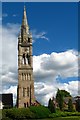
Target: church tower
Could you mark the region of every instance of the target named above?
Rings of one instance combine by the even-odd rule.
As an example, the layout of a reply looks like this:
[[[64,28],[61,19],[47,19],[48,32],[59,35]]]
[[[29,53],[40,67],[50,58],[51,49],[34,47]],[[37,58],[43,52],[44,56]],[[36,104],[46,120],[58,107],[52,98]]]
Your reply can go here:
[[[17,96],[17,107],[20,108],[27,107],[33,104],[34,102],[34,87],[33,72],[33,63],[32,48],[32,36],[30,32],[29,33],[29,29],[26,13],[26,9],[24,5],[23,19],[22,22],[21,29],[20,33],[18,37],[18,81]]]

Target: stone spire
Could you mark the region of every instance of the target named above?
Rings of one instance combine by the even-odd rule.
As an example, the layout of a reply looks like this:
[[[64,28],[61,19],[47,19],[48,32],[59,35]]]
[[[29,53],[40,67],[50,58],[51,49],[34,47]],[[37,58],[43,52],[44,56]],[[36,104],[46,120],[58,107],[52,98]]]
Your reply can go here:
[[[26,7],[24,6],[23,16],[22,23],[22,29],[25,29],[26,31],[27,34],[29,30],[29,29],[27,17],[26,12]]]
[[[28,25],[28,23],[26,13],[26,7],[24,5],[24,9],[23,16],[22,25]]]

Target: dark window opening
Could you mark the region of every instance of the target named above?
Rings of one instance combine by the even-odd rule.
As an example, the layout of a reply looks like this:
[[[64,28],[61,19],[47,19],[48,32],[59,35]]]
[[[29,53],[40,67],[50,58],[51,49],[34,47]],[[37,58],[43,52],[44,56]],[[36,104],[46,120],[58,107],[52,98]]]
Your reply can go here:
[[[27,87],[27,95],[29,98],[29,87]]]
[[[23,97],[25,97],[25,88],[23,88]]]
[[[30,38],[28,38],[28,42],[30,42]]]
[[[28,64],[30,64],[30,57],[28,53],[26,57],[27,57]]]
[[[24,103],[24,108],[26,108],[26,103]]]

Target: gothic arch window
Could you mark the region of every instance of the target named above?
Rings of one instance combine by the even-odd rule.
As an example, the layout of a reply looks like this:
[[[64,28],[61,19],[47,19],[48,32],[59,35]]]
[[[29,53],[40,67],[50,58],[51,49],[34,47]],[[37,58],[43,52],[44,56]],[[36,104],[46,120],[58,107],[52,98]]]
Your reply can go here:
[[[28,53],[27,52],[27,56],[26,54],[28,64],[30,64],[30,57]]]
[[[24,108],[26,108],[26,103],[24,103]]]
[[[28,42],[30,42],[30,38],[28,38]]]
[[[27,73],[27,79],[28,81],[28,77],[29,77]]]
[[[26,55],[25,54],[24,52],[23,57],[23,64],[28,64],[28,59]]]
[[[27,79],[27,73],[26,75],[26,81]]]
[[[28,74],[28,81],[29,79],[29,72]]]
[[[32,80],[32,73],[30,76],[30,80]]]
[[[25,97],[25,88],[23,88],[23,97]]]
[[[27,87],[27,95],[29,98],[29,87]]]
[[[26,79],[26,73],[25,75],[25,81]]]
[[[31,74],[29,72],[27,75],[27,79],[30,80],[31,80]]]
[[[25,75],[26,74],[22,73],[22,80],[25,80]]]
[[[31,99],[32,89],[31,84],[30,86],[30,97]]]
[[[29,63],[29,55],[28,52],[26,58],[27,56],[28,65]]]
[[[26,64],[26,61],[25,54],[23,54],[23,64]]]

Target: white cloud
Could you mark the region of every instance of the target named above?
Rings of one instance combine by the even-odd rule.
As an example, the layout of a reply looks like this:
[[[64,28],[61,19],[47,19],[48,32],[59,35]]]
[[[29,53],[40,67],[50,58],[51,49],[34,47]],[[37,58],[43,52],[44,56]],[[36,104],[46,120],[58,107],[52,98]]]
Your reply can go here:
[[[69,93],[73,96],[77,96],[78,94],[78,84],[80,84],[80,82],[78,81],[72,81],[68,83],[64,83],[52,82],[51,84],[51,82],[48,84],[41,82],[35,82],[34,87],[35,85],[35,96],[38,101],[42,104],[47,105],[48,103],[49,98],[53,97],[54,96],[55,98],[58,87],[60,89],[68,90],[66,91],[71,92]],[[6,88],[2,91],[5,93],[13,93],[14,103],[15,104],[16,103],[17,91],[17,86],[10,86],[10,88]]]
[[[72,77],[77,77],[78,75],[78,58],[77,54],[78,55],[77,51],[73,50],[69,50],[64,52],[58,53],[54,52],[49,55],[50,54],[43,54],[39,56],[34,56],[33,60],[34,59],[33,65],[34,69],[33,68],[34,72],[34,76],[37,77],[43,77],[44,80],[44,76],[48,77],[46,76],[50,77],[50,76],[54,78],[59,75],[63,78]]]
[[[19,25],[15,24],[7,24],[7,26],[3,26],[2,31],[2,45],[3,45],[2,49],[3,57],[2,55],[3,61],[3,66],[6,65],[11,66],[9,67],[13,66],[11,67],[16,66],[17,66],[17,56],[16,58],[17,54],[17,38],[19,31]]]
[[[32,32],[33,39],[33,43],[37,41],[35,40],[40,40],[40,39],[49,41],[49,38],[47,37],[46,36],[47,33],[43,31],[44,32],[39,32],[39,33],[35,30],[30,31]]]
[[[2,54],[2,62],[1,64],[1,60],[0,58],[0,63],[2,67],[2,73],[1,78],[3,85],[7,85],[10,86],[12,84],[13,85],[17,83],[17,38],[19,30],[19,25],[17,24],[10,24],[8,23],[5,27],[4,25],[2,29],[0,26],[0,42],[2,45],[2,49],[0,46],[0,50]],[[1,41],[1,37],[2,35],[2,39]],[[2,30],[2,34],[1,32]],[[0,72],[1,74],[1,70]]]
[[[78,95],[78,85],[80,82],[78,81],[72,81],[67,83],[63,83],[55,82],[56,81],[53,82],[48,84],[44,83],[42,83],[40,82],[35,84],[35,94],[37,98],[41,103],[46,105],[48,102],[49,98],[53,97],[54,96],[55,98],[56,94],[58,88],[61,89],[68,90],[66,91],[70,92],[71,95],[74,96]]]
[[[47,104],[49,98],[56,95],[57,88],[68,90],[73,96],[76,96],[78,93],[78,81],[73,81],[66,83],[61,83],[58,81],[56,81],[56,80],[59,74],[64,80],[64,78],[73,77],[77,77],[78,75],[78,55],[77,51],[73,50],[70,50],[62,52],[59,53],[53,52],[50,54],[44,54],[37,56],[33,56],[33,64],[35,87],[35,95],[38,100],[43,104]],[[18,80],[17,65],[17,37],[19,32],[20,26],[17,24],[7,24],[7,26],[3,26],[3,28],[2,33],[3,31],[2,38],[3,36],[2,42],[0,37],[0,44],[1,42],[2,44],[2,50],[0,46],[0,50],[2,51],[2,57],[3,61],[2,65],[2,73],[1,78],[3,82],[3,92],[12,92],[14,95],[14,102],[16,98],[17,84]],[[0,28],[0,36],[1,38],[1,26]],[[1,63],[1,58],[0,60],[0,65]],[[1,67],[0,69],[0,74],[1,72]]]

